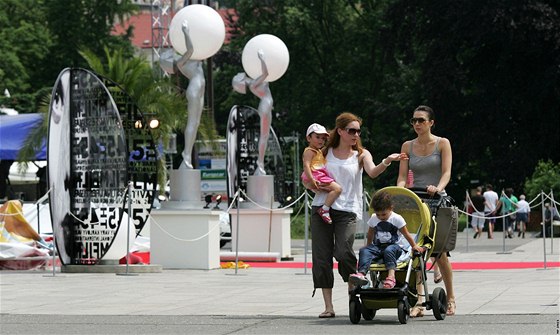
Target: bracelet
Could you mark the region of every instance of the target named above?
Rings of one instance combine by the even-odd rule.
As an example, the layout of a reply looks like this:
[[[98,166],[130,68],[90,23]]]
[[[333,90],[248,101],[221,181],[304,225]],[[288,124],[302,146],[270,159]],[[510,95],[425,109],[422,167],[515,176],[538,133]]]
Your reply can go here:
[[[381,163],[386,167],[388,167],[392,164],[391,163],[390,161],[389,164],[386,164],[385,161],[387,159],[384,158]]]

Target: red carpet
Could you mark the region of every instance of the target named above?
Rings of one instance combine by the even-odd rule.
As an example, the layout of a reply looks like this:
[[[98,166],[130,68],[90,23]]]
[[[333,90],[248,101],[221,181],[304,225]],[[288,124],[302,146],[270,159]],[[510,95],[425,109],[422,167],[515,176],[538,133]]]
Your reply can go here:
[[[452,268],[455,270],[494,270],[513,269],[544,268],[544,262],[452,262]],[[304,268],[304,262],[245,262],[244,263],[256,268]],[[547,268],[556,267],[560,267],[560,262],[547,262]],[[312,269],[312,263],[308,263],[307,268]],[[333,268],[337,269],[337,264],[335,263]],[[428,269],[432,266],[428,263]]]
[[[544,262],[452,262],[452,268],[455,270],[493,270],[516,269],[535,269],[544,268]],[[244,262],[244,264],[248,264],[249,267],[260,268],[287,268],[304,269],[304,262],[287,262]],[[150,263],[150,256],[149,252],[138,252],[132,254],[141,258],[143,263],[148,264]],[[547,261],[546,268],[555,268],[560,267],[560,262],[555,262]],[[307,268],[312,269],[312,263],[308,261]],[[335,263],[333,268],[337,269],[337,264]],[[428,269],[432,266],[428,263]]]

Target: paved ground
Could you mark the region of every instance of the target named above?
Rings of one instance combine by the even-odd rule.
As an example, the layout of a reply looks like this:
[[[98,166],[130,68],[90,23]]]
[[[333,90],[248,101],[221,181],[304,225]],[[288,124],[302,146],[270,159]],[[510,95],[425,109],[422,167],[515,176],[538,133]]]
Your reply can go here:
[[[351,332],[372,332],[385,334],[422,333],[441,334],[559,334],[560,304],[559,239],[555,239],[551,250],[550,239],[546,241],[546,257],[542,239],[532,238],[503,240],[498,233],[493,241],[485,238],[474,240],[463,232],[459,237],[456,250],[452,254],[457,302],[457,315],[438,322],[429,311],[425,317],[411,320],[405,325],[399,324],[396,309],[380,310],[372,321],[362,321],[357,325],[351,324],[348,317],[348,300],[345,284],[337,277],[334,293],[336,319],[318,319],[317,315],[324,309],[320,292],[311,298],[313,287],[309,268],[253,268],[234,270],[170,270],[133,276],[118,276],[114,274],[57,273],[53,276],[51,271],[14,272],[0,271],[0,334],[337,334]],[[293,240],[294,262],[303,262],[304,241]],[[489,264],[489,269],[477,270],[475,264],[498,262]],[[503,264],[512,263],[511,269],[503,269]],[[359,239],[355,244],[357,250],[362,243]],[[437,286],[430,282],[430,291]]]

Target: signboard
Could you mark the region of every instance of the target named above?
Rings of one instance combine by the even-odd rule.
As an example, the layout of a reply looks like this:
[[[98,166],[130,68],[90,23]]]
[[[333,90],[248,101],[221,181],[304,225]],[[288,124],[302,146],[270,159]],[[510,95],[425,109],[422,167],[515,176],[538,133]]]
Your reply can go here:
[[[123,221],[129,215],[138,234],[146,222],[153,202],[157,178],[157,151],[146,122],[129,96],[116,84],[84,69],[65,69],[60,74],[54,86],[49,111],[49,130],[47,150],[48,185],[50,190],[50,210],[56,244],[62,264],[96,264],[108,252]],[[132,213],[128,213],[128,192],[129,182],[132,189]]]

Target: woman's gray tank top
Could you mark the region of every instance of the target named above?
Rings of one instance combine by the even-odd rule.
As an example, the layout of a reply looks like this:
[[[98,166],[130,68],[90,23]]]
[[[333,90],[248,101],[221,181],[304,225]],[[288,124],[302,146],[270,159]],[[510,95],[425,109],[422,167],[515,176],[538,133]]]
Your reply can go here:
[[[442,170],[442,162],[441,153],[439,149],[439,142],[441,138],[438,137],[434,150],[432,153],[426,156],[418,156],[414,154],[412,149],[413,141],[410,142],[409,157],[409,169],[412,170],[414,180],[413,187],[425,188],[429,185],[437,186],[441,178]]]

